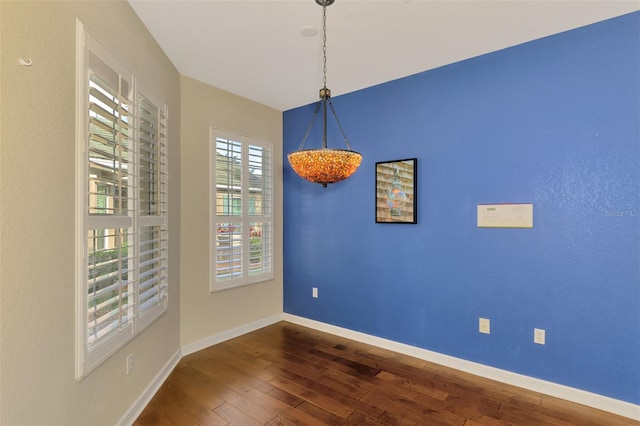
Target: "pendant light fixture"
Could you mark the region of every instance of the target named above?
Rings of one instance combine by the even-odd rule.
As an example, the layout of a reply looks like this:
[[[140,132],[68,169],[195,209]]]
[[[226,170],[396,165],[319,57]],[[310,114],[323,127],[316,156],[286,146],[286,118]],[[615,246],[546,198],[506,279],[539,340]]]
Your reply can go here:
[[[288,154],[289,163],[295,172],[304,179],[321,185],[326,188],[328,184],[341,181],[352,175],[359,166],[362,160],[362,155],[352,150],[349,142],[339,121],[331,100],[331,91],[326,87],[327,61],[326,34],[327,30],[326,21],[326,7],[334,3],[334,0],[315,0],[323,9],[323,87],[319,92],[320,100],[317,104],[310,123],[298,150]],[[348,149],[328,149],[327,144],[327,110],[329,106]],[[323,125],[322,142],[322,149],[303,149],[320,108],[322,108]]]

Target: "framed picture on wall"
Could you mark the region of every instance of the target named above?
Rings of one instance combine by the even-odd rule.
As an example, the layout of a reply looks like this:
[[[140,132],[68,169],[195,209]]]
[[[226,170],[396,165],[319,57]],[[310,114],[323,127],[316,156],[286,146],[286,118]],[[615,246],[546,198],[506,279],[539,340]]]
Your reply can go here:
[[[375,179],[376,196],[375,203],[376,223],[386,223],[417,224],[417,158],[408,159],[380,162],[376,162]]]

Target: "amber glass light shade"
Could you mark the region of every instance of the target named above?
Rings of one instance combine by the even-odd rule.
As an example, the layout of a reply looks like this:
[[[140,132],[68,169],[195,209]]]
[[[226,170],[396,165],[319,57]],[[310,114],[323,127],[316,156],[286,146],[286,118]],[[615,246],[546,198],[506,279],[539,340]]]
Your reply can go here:
[[[325,187],[329,184],[341,181],[352,175],[358,168],[362,160],[362,155],[357,152],[349,150],[333,149],[324,148],[320,149],[299,150],[288,154],[288,160],[293,169],[299,176],[308,181],[321,184]]]

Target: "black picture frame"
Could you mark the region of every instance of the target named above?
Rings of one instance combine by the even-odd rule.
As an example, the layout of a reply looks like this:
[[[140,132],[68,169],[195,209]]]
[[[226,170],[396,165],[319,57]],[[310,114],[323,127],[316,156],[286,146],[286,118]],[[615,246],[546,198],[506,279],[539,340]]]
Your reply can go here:
[[[377,223],[417,224],[417,158],[409,158],[407,159],[379,162],[375,162],[375,187],[376,191],[375,202],[375,219]]]

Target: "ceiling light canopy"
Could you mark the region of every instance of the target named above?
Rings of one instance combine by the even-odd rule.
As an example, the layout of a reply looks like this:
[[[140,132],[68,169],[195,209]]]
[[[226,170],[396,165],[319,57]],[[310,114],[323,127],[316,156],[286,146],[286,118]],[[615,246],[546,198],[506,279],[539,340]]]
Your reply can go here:
[[[331,100],[331,93],[326,84],[327,61],[326,50],[326,7],[333,4],[334,0],[315,0],[323,9],[323,88],[319,90],[320,100],[317,104],[309,125],[298,150],[288,154],[289,163],[295,172],[304,179],[314,183],[318,183],[326,188],[328,184],[341,181],[352,175],[358,168],[362,160],[361,154],[352,150],[348,140],[340,123]],[[347,149],[328,149],[327,144],[327,124],[328,106],[333,115],[344,140]],[[322,109],[323,124],[322,143],[322,149],[303,149],[305,143],[320,109]]]

